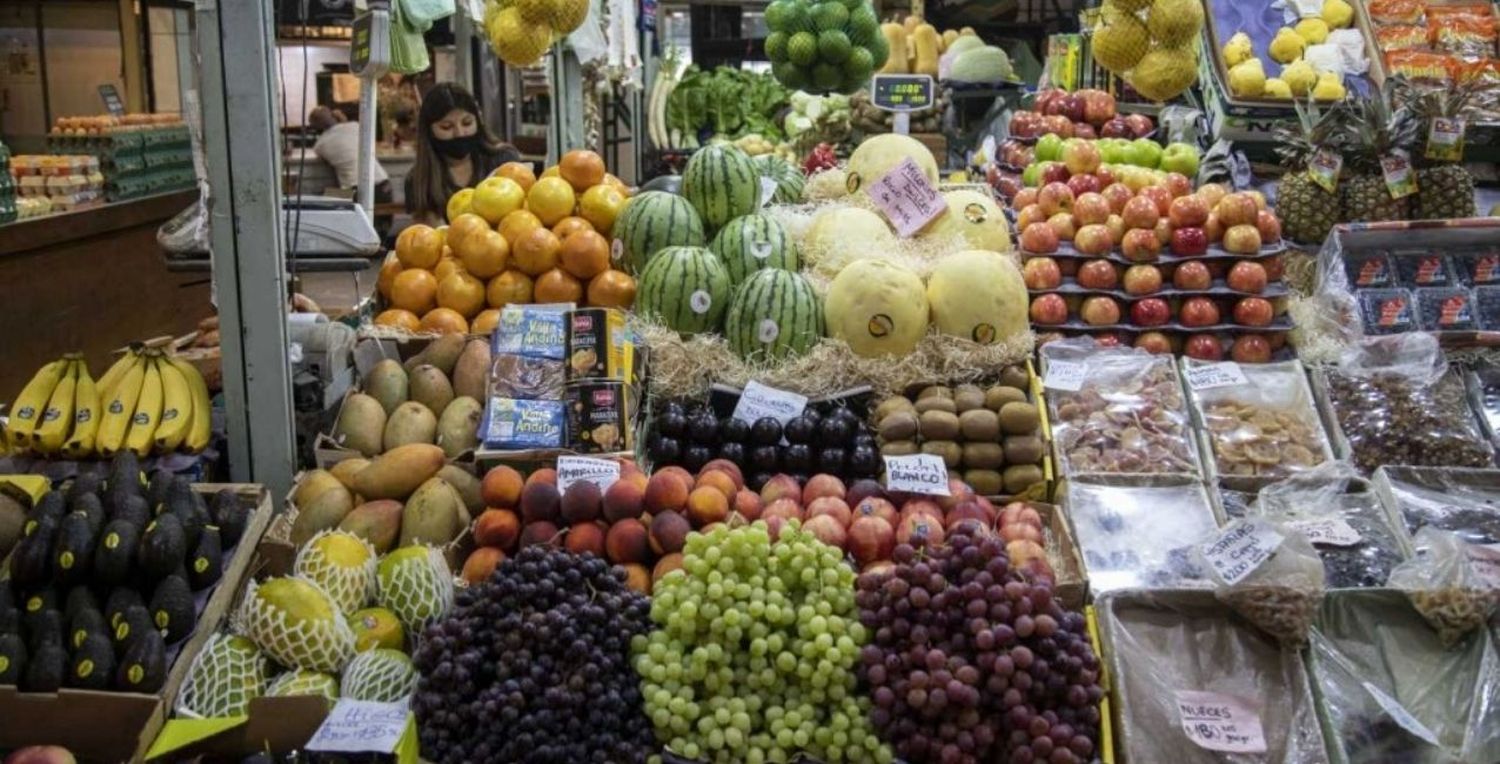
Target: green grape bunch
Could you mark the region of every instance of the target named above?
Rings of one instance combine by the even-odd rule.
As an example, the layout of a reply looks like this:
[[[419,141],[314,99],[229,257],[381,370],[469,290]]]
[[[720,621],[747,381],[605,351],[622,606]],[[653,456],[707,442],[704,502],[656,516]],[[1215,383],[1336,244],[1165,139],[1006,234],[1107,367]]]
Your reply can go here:
[[[683,566],[655,583],[651,612],[655,630],[635,637],[632,645],[645,708],[659,741],[672,753],[695,761],[756,763],[790,762],[799,752],[823,762],[892,762],[892,753],[868,724],[869,699],[857,690],[855,668],[868,637],[855,605],[854,572],[843,562],[842,553],[789,522],[774,542],[765,522],[692,534],[685,544]]]
[[[765,56],[771,61],[773,76],[786,87],[816,93],[852,93],[866,86],[872,74],[885,64],[889,51],[885,37],[880,33],[878,18],[869,0],[773,0],[764,11],[768,34],[764,44]]]

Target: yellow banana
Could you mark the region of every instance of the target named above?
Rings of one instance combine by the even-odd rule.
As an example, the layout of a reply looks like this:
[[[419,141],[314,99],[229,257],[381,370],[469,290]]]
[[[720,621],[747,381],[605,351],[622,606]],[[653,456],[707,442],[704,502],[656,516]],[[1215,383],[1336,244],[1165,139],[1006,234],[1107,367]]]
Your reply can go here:
[[[132,345],[108,368],[103,376],[97,381],[95,386],[101,398],[106,398],[113,394],[114,387],[135,363],[138,357],[136,347]]]
[[[163,407],[163,392],[162,381],[158,366],[160,359],[154,353],[147,361],[144,381],[131,422],[125,446],[142,457],[150,453],[155,432],[160,423]]]
[[[74,410],[74,400],[79,368],[83,362],[75,358],[68,361],[68,371],[54,389],[42,416],[40,424],[35,428],[32,439],[33,450],[43,455],[52,455],[57,453],[70,432]]]
[[[94,449],[101,416],[101,403],[96,384],[90,375],[85,362],[80,361],[77,383],[74,395],[74,412],[72,432],[63,446],[62,451],[64,455],[75,459],[91,455]]]
[[[164,357],[156,362],[161,377],[163,392],[163,403],[160,421],[153,439],[158,453],[167,453],[175,450],[185,439],[190,429],[193,410],[192,394],[183,372],[171,362],[170,358]]]
[[[212,407],[206,383],[198,369],[185,361],[175,357],[166,357],[166,361],[182,373],[190,391],[192,400],[190,424],[181,447],[190,452],[198,453],[208,446],[211,437]]]
[[[70,365],[68,359],[59,359],[43,366],[27,384],[11,406],[9,413],[9,428],[12,447],[17,450],[22,450],[30,446],[34,430],[40,425],[42,416],[54,390],[65,375]]]
[[[147,359],[137,355],[133,365],[118,379],[111,394],[100,393],[102,414],[96,440],[96,449],[101,456],[109,457],[125,445],[126,438],[145,380]]]

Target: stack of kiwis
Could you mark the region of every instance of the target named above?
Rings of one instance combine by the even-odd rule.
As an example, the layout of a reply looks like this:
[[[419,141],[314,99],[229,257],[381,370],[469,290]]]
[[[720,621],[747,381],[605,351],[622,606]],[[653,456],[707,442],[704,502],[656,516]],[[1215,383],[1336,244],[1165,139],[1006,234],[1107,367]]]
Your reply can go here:
[[[990,386],[963,384],[950,387],[938,385],[923,387],[913,396],[894,396],[878,403],[873,415],[883,455],[933,454],[941,456],[950,471],[961,471],[962,479],[982,496],[1018,495],[1046,478],[1041,466],[1045,452],[1038,407],[1028,399],[1029,376],[1024,367],[1012,366],[1003,370],[998,381]]]

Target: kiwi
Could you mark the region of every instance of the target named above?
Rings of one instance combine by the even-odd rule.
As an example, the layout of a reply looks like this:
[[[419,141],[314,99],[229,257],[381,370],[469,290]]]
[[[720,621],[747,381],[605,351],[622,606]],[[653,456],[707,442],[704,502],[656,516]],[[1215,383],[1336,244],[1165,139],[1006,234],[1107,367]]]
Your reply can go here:
[[[912,411],[898,411],[887,415],[879,420],[878,433],[881,439],[888,442],[912,439],[918,434],[918,416]]]
[[[1001,385],[996,385],[987,390],[985,396],[985,408],[998,412],[1006,403],[1021,402],[1027,402],[1024,392],[1015,388]]]
[[[968,469],[963,474],[963,480],[980,496],[996,496],[1003,493],[1003,481],[1001,473],[992,469]]]
[[[1025,366],[1013,365],[1003,369],[999,377],[999,384],[1005,386],[1025,391],[1029,386],[1030,382],[1030,376]]]
[[[898,440],[884,443],[880,448],[882,456],[904,456],[918,453],[918,448],[914,440]]]
[[[1009,464],[1018,465],[1038,464],[1041,460],[1044,448],[1042,440],[1034,435],[1017,435],[1005,437],[1003,443],[1004,461]]]
[[[954,389],[954,400],[960,413],[967,411],[984,407],[985,401],[985,392],[977,386],[972,384],[963,384]]]
[[[945,411],[931,410],[922,413],[919,418],[921,435],[924,440],[952,440],[956,439],[960,430],[959,418],[953,413]]]
[[[957,407],[955,401],[950,398],[932,396],[918,400],[915,405],[915,409],[919,414],[929,411],[941,411],[953,414],[957,414]]]
[[[998,415],[994,412],[984,408],[977,408],[963,413],[959,418],[960,429],[964,440],[971,443],[976,442],[994,443],[998,442],[1000,435],[1000,423]]]
[[[922,453],[941,456],[949,469],[956,468],[961,464],[963,452],[961,446],[953,441],[945,440],[931,440],[922,442],[921,449]]]
[[[894,396],[884,400],[875,408],[874,417],[877,422],[883,422],[889,415],[899,412],[910,412],[915,413],[915,407],[910,400],[902,396]]]
[[[925,399],[934,397],[949,400],[953,400],[953,390],[945,386],[932,385],[921,390],[917,397],[917,401],[919,402]]]
[[[1005,492],[1011,494],[1018,494],[1025,491],[1035,484],[1041,482],[1044,478],[1041,468],[1031,464],[1013,465],[1005,469],[1003,475],[1003,481]]]
[[[1006,461],[1000,444],[993,442],[970,442],[963,444],[963,465],[967,468],[985,470],[997,470],[1003,467]]]
[[[1040,424],[1038,412],[1035,406],[1029,403],[1014,402],[1005,404],[999,412],[999,419],[1002,430],[1009,435],[1022,435],[1035,433]]]

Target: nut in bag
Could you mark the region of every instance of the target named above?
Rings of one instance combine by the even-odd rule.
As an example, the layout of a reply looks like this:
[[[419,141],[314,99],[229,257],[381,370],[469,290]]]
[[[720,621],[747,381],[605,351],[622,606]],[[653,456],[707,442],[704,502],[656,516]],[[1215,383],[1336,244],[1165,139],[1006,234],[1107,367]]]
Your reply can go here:
[[[1492,556],[1493,550],[1472,546],[1453,533],[1424,526],[1414,538],[1415,556],[1392,571],[1388,585],[1405,593],[1415,608],[1438,633],[1443,644],[1450,647],[1459,643],[1472,631],[1484,626],[1500,602],[1500,588],[1494,574],[1500,565]]]
[[[1325,589],[1324,567],[1312,544],[1297,530],[1260,518],[1238,520],[1226,526],[1198,547],[1198,552],[1215,585],[1215,595],[1254,625],[1289,647],[1305,644]]]

